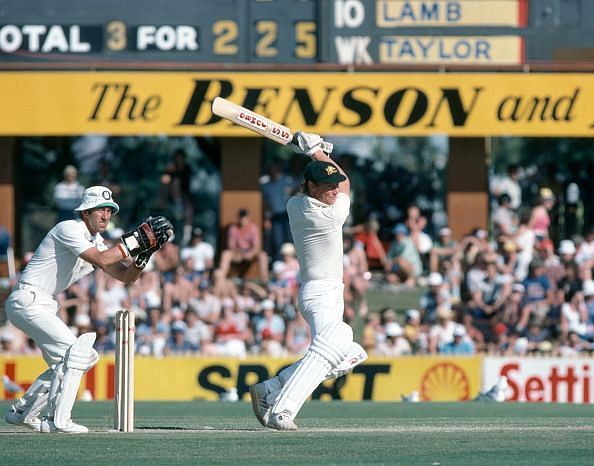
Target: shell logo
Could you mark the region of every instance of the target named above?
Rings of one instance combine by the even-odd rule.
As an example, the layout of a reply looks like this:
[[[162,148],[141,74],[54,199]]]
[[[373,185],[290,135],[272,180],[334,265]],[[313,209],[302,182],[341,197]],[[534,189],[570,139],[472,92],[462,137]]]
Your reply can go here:
[[[453,363],[449,362],[443,362],[431,366],[423,375],[421,381],[421,398],[426,401],[460,401],[469,399],[470,391],[469,381],[465,373],[460,367]]]

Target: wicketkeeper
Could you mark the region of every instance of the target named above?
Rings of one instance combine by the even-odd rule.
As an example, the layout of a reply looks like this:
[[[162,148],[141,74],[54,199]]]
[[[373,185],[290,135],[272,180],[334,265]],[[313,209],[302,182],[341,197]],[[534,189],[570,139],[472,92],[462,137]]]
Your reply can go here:
[[[296,152],[310,156],[312,160],[305,168],[301,192],[288,200],[287,209],[292,234],[300,267],[301,283],[299,293],[299,308],[311,329],[312,341],[304,357],[272,378],[250,387],[253,411],[262,425],[279,430],[297,430],[294,420],[305,401],[323,380],[341,377],[368,357],[360,345],[354,342],[352,329],[343,320],[344,305],[343,296],[343,247],[342,228],[349,214],[350,204],[349,194],[350,186],[348,178],[342,169],[329,158],[324,151],[331,153],[332,146],[317,135],[297,132],[291,146]]]
[[[102,186],[95,186],[85,189],[81,203],[75,210],[79,218],[58,223],[44,238],[38,247],[6,302],[6,313],[9,320],[37,343],[49,368],[39,376],[21,398],[10,407],[5,419],[8,423],[26,427],[38,432],[87,433],[88,428],[71,421],[71,413],[77,394],[82,375],[96,364],[99,356],[93,348],[96,333],[86,333],[76,337],[65,323],[57,316],[58,306],[56,296],[82,277],[99,268],[120,281],[130,284],[138,278],[151,255],[173,236],[173,229],[170,222],[163,217],[149,218],[134,230],[124,234],[116,246],[107,249],[101,235],[106,229],[112,216],[119,212],[119,206],[112,198],[112,191]]]

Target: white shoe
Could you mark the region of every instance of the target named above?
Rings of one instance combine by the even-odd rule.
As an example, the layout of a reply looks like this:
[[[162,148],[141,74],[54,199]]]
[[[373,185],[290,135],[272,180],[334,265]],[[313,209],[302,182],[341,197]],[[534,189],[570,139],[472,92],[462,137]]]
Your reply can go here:
[[[298,426],[294,423],[290,413],[286,411],[282,411],[281,413],[273,414],[271,415],[269,420],[266,425],[268,427],[277,430],[297,430]]]
[[[10,406],[9,410],[5,416],[5,421],[9,424],[20,426],[27,428],[36,432],[41,432],[41,427],[42,421],[36,416],[31,416],[27,417],[26,413],[18,412],[14,406]]]
[[[53,420],[49,420],[48,418],[44,418],[44,419],[41,423],[41,433],[62,433],[75,434],[88,433],[88,428],[84,426],[75,423],[71,420],[68,420],[65,426],[59,428],[55,425]]]
[[[269,393],[265,383],[259,383],[249,387],[249,389],[253,411],[262,426],[266,426],[269,420],[272,407],[266,400]]]

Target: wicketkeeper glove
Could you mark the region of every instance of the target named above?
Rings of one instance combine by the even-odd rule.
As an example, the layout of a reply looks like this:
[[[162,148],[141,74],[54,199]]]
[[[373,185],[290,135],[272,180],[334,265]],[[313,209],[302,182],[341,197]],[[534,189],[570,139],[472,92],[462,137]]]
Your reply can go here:
[[[319,135],[297,131],[295,134],[291,142],[287,144],[294,152],[311,156],[320,149],[329,155],[333,149],[333,145],[323,140]]]
[[[139,254],[151,251],[151,253],[161,248],[163,244],[169,240],[173,235],[173,228],[171,224],[165,217],[160,216],[155,218],[151,217],[147,218],[140,226],[133,230],[124,234],[121,239],[121,244],[132,258],[136,258]]]

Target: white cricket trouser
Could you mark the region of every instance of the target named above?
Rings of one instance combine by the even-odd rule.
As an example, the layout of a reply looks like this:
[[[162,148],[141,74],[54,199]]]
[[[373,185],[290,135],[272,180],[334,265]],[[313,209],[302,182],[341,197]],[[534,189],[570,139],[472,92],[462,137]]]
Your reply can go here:
[[[62,361],[68,349],[76,341],[76,337],[64,322],[56,315],[59,307],[57,301],[45,291],[31,285],[17,284],[14,290],[5,303],[6,314],[11,323],[21,330],[34,340],[40,349],[45,360],[51,368]]]
[[[299,309],[310,327],[312,340],[329,322],[342,322],[344,311],[344,295],[343,297],[344,283],[340,280],[312,280],[301,284],[298,297],[299,301]],[[282,370],[278,375],[283,386],[299,365],[301,360]]]

